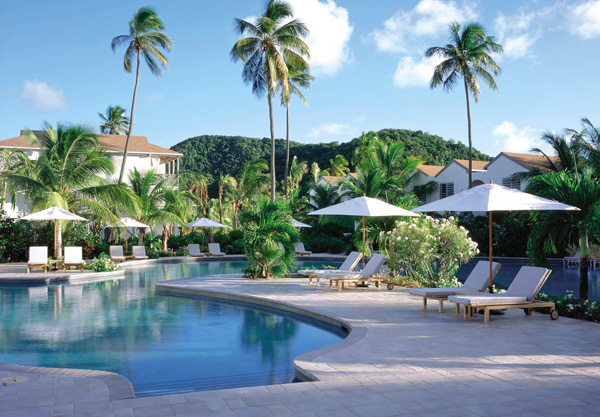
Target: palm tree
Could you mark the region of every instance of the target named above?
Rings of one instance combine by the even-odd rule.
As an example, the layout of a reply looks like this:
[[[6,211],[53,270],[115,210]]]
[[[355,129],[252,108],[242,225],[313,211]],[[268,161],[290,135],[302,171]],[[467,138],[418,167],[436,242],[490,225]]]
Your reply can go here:
[[[346,158],[342,155],[338,154],[332,159],[330,161],[331,166],[327,172],[321,175],[340,176],[345,176],[350,170],[348,166],[348,162]]]
[[[268,182],[268,177],[266,173],[269,170],[266,161],[259,159],[254,161],[243,169],[236,179],[232,179],[225,185],[225,189],[231,201],[232,207],[233,223],[232,221],[233,230],[237,230],[238,221],[238,217],[240,210],[244,204],[260,195],[264,188]]]
[[[315,79],[307,70],[298,70],[288,64],[288,90],[281,88],[281,104],[286,107],[286,157],[284,177],[284,193],[287,198],[288,194],[288,174],[290,154],[289,125],[289,104],[292,95],[295,95],[301,99],[305,105],[308,105],[306,99],[300,90],[300,88],[310,88],[311,84],[310,81]]]
[[[111,183],[102,177],[110,177],[114,171],[114,166],[108,155],[98,147],[98,139],[87,126],[58,124],[55,129],[47,123],[39,136],[31,131],[27,132],[30,141],[40,145],[40,155],[30,168],[21,173],[2,174],[8,184],[18,190],[24,192],[31,202],[33,212],[56,206],[88,218],[111,222],[118,221],[118,217],[113,213],[113,209],[134,211],[138,208],[135,197],[124,185]],[[57,224],[55,238],[58,257],[62,250],[62,225],[60,220]]]
[[[470,188],[472,184],[472,138],[469,93],[473,95],[475,101],[477,104],[480,91],[478,77],[494,91],[498,91],[497,85],[490,71],[496,76],[500,74],[501,69],[490,55],[492,53],[503,53],[503,47],[495,41],[494,36],[487,36],[482,26],[478,23],[470,23],[461,31],[461,26],[456,22],[450,25],[450,43],[442,47],[430,47],[425,53],[425,57],[429,58],[437,56],[444,60],[435,67],[434,73],[430,82],[430,87],[434,89],[441,85],[447,91],[451,91],[462,76],[465,91],[467,108],[469,155],[468,183]]]
[[[218,181],[218,196],[219,218],[219,222],[223,224],[223,203],[224,189],[227,187],[232,187],[236,180],[228,174],[221,174]]]
[[[528,249],[535,262],[539,264],[547,264],[547,254],[557,254],[557,246],[564,246],[576,240],[579,244],[581,261],[580,266],[580,298],[585,301],[588,297],[588,260],[590,255],[589,244],[589,237],[596,235],[600,232],[600,180],[592,175],[591,169],[584,169],[581,173],[567,172],[550,173],[532,178],[528,184],[526,190],[542,197],[562,202],[580,208],[580,211],[550,211],[532,212],[531,217],[533,228],[529,238]]]
[[[168,51],[172,51],[172,40],[163,32],[165,28],[163,23],[154,10],[146,7],[142,7],[135,14],[129,23],[129,34],[125,35],[120,35],[112,39],[111,47],[115,53],[117,46],[128,45],[124,57],[124,67],[126,72],[131,73],[134,56],[137,58],[135,87],[134,88],[129,126],[119,178],[119,184],[123,181],[124,173],[133,124],[137,91],[139,82],[140,62],[142,55],[152,74],[157,76],[161,76],[161,66],[168,68],[168,61],[161,49]]]
[[[3,178],[3,174],[16,173],[22,173],[32,166],[33,163],[22,150],[18,150],[5,148],[0,151],[0,216],[2,215],[7,197],[10,197],[14,208],[16,205],[16,191],[14,188],[10,188]]]
[[[311,179],[313,184],[316,184],[321,176],[321,170],[317,162],[313,162],[311,165],[310,170],[310,174],[311,172],[312,179]]]
[[[588,118],[584,118],[581,120],[583,127],[583,129],[580,133],[572,129],[566,131],[571,134],[574,139],[576,149],[579,150],[582,155],[587,158],[588,164],[595,172],[596,176],[600,175],[600,128],[595,127]]]
[[[339,188],[334,186],[333,186],[328,182],[325,184],[321,184],[315,185],[311,188],[312,192],[311,191],[307,205],[310,211],[314,211],[337,204],[342,203],[342,198],[339,192]],[[325,224],[331,221],[332,218],[335,219],[335,217],[329,216],[319,216],[317,222],[320,224]]]
[[[297,156],[294,156],[290,167],[289,176],[289,185],[292,192],[297,189],[304,176],[308,171],[308,165],[306,161],[298,162]]]
[[[123,134],[128,134],[128,128],[130,123],[129,118],[125,115],[126,110],[119,106],[109,106],[106,110],[106,114],[98,113],[101,120],[100,132],[104,134],[112,134],[116,135]]]
[[[375,138],[371,140],[371,158],[363,160],[363,165],[374,164],[375,168],[382,171],[386,176],[390,178],[394,177],[402,189],[406,185],[416,170],[424,161],[416,157],[404,155],[405,148],[405,144],[400,141],[386,143],[379,139]]]
[[[212,176],[209,174],[199,174],[191,179],[188,185],[188,190],[191,194],[195,195],[199,202],[198,207],[198,214],[204,216],[206,211],[209,198],[208,193],[208,187],[212,180]]]
[[[352,159],[352,165],[357,166],[364,162],[369,160],[373,157],[372,148],[372,141],[377,138],[377,132],[363,132],[361,136],[357,140],[358,144],[355,146]]]
[[[275,140],[272,99],[279,85],[286,93],[289,89],[288,64],[299,71],[304,72],[309,72],[309,67],[304,57],[309,58],[309,48],[302,39],[308,34],[308,29],[300,20],[294,19],[285,23],[289,19],[293,18],[292,8],[288,3],[278,0],[269,0],[263,14],[252,23],[239,19],[235,19],[235,31],[243,37],[247,32],[250,36],[237,41],[229,54],[234,62],[243,61],[244,65],[242,76],[244,83],[252,85],[252,92],[260,98],[266,94],[268,99],[271,141],[271,201],[275,200],[276,185],[275,172]]]

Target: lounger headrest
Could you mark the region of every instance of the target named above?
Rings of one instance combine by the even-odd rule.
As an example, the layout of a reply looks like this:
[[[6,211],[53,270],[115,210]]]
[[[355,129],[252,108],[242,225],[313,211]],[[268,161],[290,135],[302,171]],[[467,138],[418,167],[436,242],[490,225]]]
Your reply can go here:
[[[387,255],[381,254],[374,254],[371,258],[361,273],[362,275],[366,275],[371,276],[376,274],[379,270],[385,261]]]
[[[65,247],[64,249],[64,253],[65,261],[73,260],[76,261],[81,261],[82,259],[82,247]]]
[[[362,253],[361,252],[353,251],[347,257],[343,263],[339,268],[339,270],[344,270],[346,271],[353,270],[356,266],[362,257]]]
[[[489,261],[479,261],[475,266],[469,275],[464,283],[463,288],[475,291],[482,291],[489,286]],[[500,267],[500,264],[496,262],[492,262],[492,271],[493,277],[497,273]]]
[[[506,294],[508,296],[518,296],[527,297],[527,301],[531,301],[535,297],[543,285],[550,271],[544,267],[523,266],[521,268],[508,288]]]

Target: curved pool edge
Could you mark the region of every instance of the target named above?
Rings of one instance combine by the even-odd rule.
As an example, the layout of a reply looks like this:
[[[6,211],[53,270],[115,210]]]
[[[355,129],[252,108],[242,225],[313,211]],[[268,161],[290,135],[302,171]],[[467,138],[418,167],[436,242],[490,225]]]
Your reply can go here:
[[[338,342],[328,346],[301,354],[293,359],[292,364],[297,378],[303,382],[319,381],[318,377],[305,367],[301,366],[301,362],[310,363],[322,356],[340,351],[361,341],[367,333],[367,328],[363,326],[354,326],[342,318],[328,315],[287,302],[251,295],[188,287],[181,286],[186,282],[197,278],[190,278],[180,280],[164,281],[155,284],[156,295],[174,295],[192,299],[205,297],[249,304],[292,313],[330,325],[339,327],[347,332],[346,337]],[[228,277],[241,277],[241,275],[232,275]]]
[[[22,374],[35,374],[39,376],[51,376],[86,378],[98,380],[107,385],[109,401],[136,398],[132,384],[127,378],[119,374],[115,373],[97,370],[62,368],[39,367],[9,364],[0,362],[0,372],[4,372]]]

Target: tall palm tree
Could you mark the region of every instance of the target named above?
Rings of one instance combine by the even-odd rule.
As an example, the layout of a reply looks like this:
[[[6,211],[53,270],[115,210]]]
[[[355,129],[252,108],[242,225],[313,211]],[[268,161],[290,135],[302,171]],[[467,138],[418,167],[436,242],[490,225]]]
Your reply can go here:
[[[108,155],[98,147],[98,139],[87,126],[58,124],[56,129],[46,123],[44,131],[38,136],[32,131],[27,132],[30,141],[40,145],[40,156],[30,168],[21,173],[10,173],[3,176],[9,185],[24,193],[31,201],[33,212],[55,206],[57,206],[87,218],[111,222],[119,221],[112,209],[134,211],[138,208],[135,196],[121,184],[114,184],[105,179],[114,173],[114,166]],[[62,223],[58,221],[55,236],[58,257],[62,249]]]
[[[204,217],[204,215],[206,212],[209,198],[208,193],[208,187],[212,180],[212,176],[209,174],[199,174],[191,179],[188,185],[188,191],[194,195],[195,195],[199,203],[198,206],[198,214]]]
[[[287,198],[288,194],[288,176],[290,153],[289,126],[289,105],[292,95],[299,97],[306,106],[308,104],[306,99],[300,90],[300,88],[310,88],[311,82],[315,77],[310,74],[307,70],[298,70],[289,64],[288,65],[288,90],[281,88],[281,104],[286,107],[286,157],[284,177],[284,193]]]
[[[256,198],[261,194],[268,182],[268,177],[266,173],[269,169],[266,161],[259,159],[254,161],[243,169],[236,179],[231,179],[225,188],[232,205],[232,210],[233,220],[232,224],[233,230],[237,230],[238,222],[238,217],[240,210],[244,204]]]
[[[129,23],[129,34],[125,35],[120,35],[112,39],[111,47],[114,53],[117,47],[123,45],[128,45],[124,57],[124,70],[131,74],[134,56],[136,59],[136,78],[131,109],[129,126],[119,178],[119,184],[123,181],[124,173],[134,118],[134,114],[137,92],[139,81],[140,63],[142,55],[152,74],[157,76],[161,76],[161,67],[168,68],[169,63],[161,49],[171,52],[172,48],[172,40],[163,32],[165,28],[163,23],[154,10],[146,7],[142,7],[135,14]]]
[[[244,65],[242,76],[244,83],[252,85],[252,93],[260,97],[266,94],[268,99],[271,141],[271,201],[275,200],[276,185],[275,170],[275,140],[272,99],[279,86],[285,91],[289,91],[288,63],[299,71],[309,72],[308,64],[303,57],[309,58],[309,48],[302,39],[308,34],[308,29],[298,18],[285,22],[293,18],[292,7],[287,3],[280,0],[269,0],[264,11],[253,23],[239,19],[234,20],[236,33],[242,36],[246,34],[251,35],[236,42],[229,54],[234,62],[243,61]]]
[[[585,169],[580,173],[563,171],[556,173],[550,173],[532,178],[527,186],[526,191],[550,199],[578,207],[580,211],[550,211],[532,212],[530,215],[533,227],[529,237],[528,250],[536,263],[547,264],[547,254],[557,254],[557,246],[564,246],[575,241],[579,243],[581,261],[580,266],[580,297],[583,301],[588,298],[588,262],[590,254],[589,241],[590,236],[597,235],[600,231],[600,180],[592,175],[591,169]]]
[[[98,114],[101,120],[100,132],[104,134],[128,134],[128,130],[130,121],[126,114],[125,115],[126,110],[119,106],[109,106],[106,110],[106,114],[104,115],[99,112]]]
[[[404,155],[405,145],[402,141],[398,141],[387,143],[379,139],[375,138],[371,140],[371,158],[365,159],[362,165],[374,164],[375,169],[382,171],[388,178],[394,177],[400,187],[404,188],[416,170],[424,161],[417,157]]]
[[[572,129],[566,131],[571,134],[574,139],[576,149],[579,150],[582,155],[587,158],[588,164],[594,171],[596,176],[600,175],[600,128],[594,126],[592,122],[587,118],[583,118],[581,121],[584,129],[580,132]]]
[[[373,149],[371,144],[374,139],[377,139],[377,132],[363,132],[361,136],[357,140],[357,144],[354,149],[352,159],[352,165],[357,166],[366,161],[370,160],[373,156]]]
[[[0,152],[0,217],[5,207],[6,198],[10,197],[14,208],[16,205],[16,189],[8,186],[7,182],[3,177],[4,174],[17,173],[22,173],[32,166],[33,163],[22,150],[4,148]]]
[[[234,178],[228,174],[221,174],[218,181],[218,196],[219,218],[219,222],[223,224],[223,201],[224,191],[226,187],[232,187],[235,182]]]
[[[308,165],[306,161],[298,162],[297,156],[294,156],[290,167],[289,178],[289,185],[292,192],[297,189],[304,176],[308,171]]]
[[[477,104],[480,91],[478,77],[494,91],[499,91],[493,75],[500,75],[501,69],[490,55],[492,53],[503,53],[503,47],[495,41],[494,36],[487,36],[482,26],[478,23],[470,23],[461,31],[461,27],[457,22],[450,24],[450,43],[444,46],[428,48],[425,53],[425,57],[430,58],[436,56],[444,60],[435,67],[434,73],[430,82],[430,87],[434,89],[441,85],[447,91],[452,91],[459,79],[463,79],[466,98],[468,127],[469,157],[468,182],[470,188],[472,184],[472,139],[469,94],[470,92]]]
[[[331,167],[327,170],[321,175],[340,176],[345,176],[350,170],[348,166],[348,161],[343,155],[339,154],[334,157],[334,158],[330,160]]]

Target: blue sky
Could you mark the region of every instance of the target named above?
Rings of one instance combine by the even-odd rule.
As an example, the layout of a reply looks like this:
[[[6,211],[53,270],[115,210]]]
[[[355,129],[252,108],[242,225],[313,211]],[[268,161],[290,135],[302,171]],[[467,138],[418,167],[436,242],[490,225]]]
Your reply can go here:
[[[312,52],[313,87],[305,92],[309,107],[296,100],[291,106],[291,139],[303,142],[349,141],[363,131],[393,128],[421,130],[466,143],[467,133],[464,91],[459,88],[449,93],[427,87],[433,63],[422,59],[425,48],[447,43],[448,23],[478,21],[505,46],[505,54],[497,59],[504,72],[498,77],[499,95],[484,87],[478,104],[472,107],[474,147],[493,155],[501,151],[525,151],[539,144],[540,133],[579,127],[581,117],[589,117],[596,125],[600,124],[600,83],[597,77],[600,60],[600,0],[562,1],[525,1],[493,0],[477,1],[291,0],[296,15],[312,30],[308,42]],[[98,114],[112,104],[130,108],[135,77],[122,69],[123,49],[114,54],[109,46],[113,36],[127,33],[129,18],[141,6],[152,6],[162,18],[174,45],[169,68],[159,79],[142,67],[133,131],[166,148],[189,137],[204,134],[240,135],[255,137],[269,137],[267,99],[258,100],[241,81],[241,65],[230,62],[229,51],[238,38],[232,31],[234,17],[245,18],[259,14],[265,3],[259,0],[195,1],[41,1],[6,2],[0,20],[0,139],[16,136],[22,128],[40,128],[44,122],[88,123],[98,129]],[[275,113],[277,137],[285,137],[285,111],[278,106]]]

